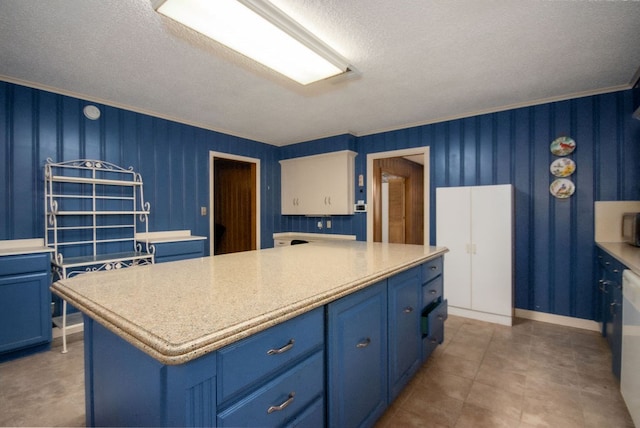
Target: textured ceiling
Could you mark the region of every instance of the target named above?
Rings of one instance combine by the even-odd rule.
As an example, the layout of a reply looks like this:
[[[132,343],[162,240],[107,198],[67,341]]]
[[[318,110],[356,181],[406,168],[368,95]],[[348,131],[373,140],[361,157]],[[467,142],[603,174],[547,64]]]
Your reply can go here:
[[[153,12],[150,0],[0,0],[0,80],[15,82],[149,114],[279,146],[348,132],[362,135],[543,102],[629,88],[637,78],[640,65],[640,1],[460,0],[271,0],[348,59],[361,73],[357,78],[317,83],[303,87]]]

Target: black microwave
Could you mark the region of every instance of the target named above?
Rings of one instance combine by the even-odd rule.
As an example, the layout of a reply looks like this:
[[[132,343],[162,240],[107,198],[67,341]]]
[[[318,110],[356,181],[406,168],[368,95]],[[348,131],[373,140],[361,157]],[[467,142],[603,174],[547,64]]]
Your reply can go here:
[[[622,223],[622,234],[624,241],[631,245],[635,246],[640,247],[640,213],[624,213]]]

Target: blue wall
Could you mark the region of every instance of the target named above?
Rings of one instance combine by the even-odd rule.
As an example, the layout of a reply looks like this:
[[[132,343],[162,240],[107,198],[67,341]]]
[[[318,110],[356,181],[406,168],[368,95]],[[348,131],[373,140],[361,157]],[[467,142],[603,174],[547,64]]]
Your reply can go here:
[[[92,121],[85,118],[82,111],[86,101],[7,83],[0,82],[0,213],[0,239],[24,239],[44,236],[44,182],[43,167],[48,157],[57,162],[83,158],[104,160],[126,168],[131,166],[142,175],[144,183],[144,197],[150,204],[149,231],[190,229],[194,235],[209,236],[209,216],[200,216],[200,206],[209,206],[209,150],[261,159],[262,200],[261,239],[264,245],[271,246],[275,223],[279,224],[279,169],[275,168],[278,152],[277,147],[98,104],[102,114],[99,120]],[[208,240],[205,246],[208,253],[209,244]]]
[[[500,184],[513,184],[515,191],[515,304],[518,308],[589,319],[596,319],[594,275],[594,200],[640,200],[640,121],[631,118],[633,111],[640,103],[640,90],[629,90],[604,95],[587,97],[378,134],[357,138],[356,174],[366,174],[366,155],[371,153],[426,146],[430,146],[431,214],[431,244],[435,243],[435,187]],[[548,192],[554,177],[549,173],[549,165],[556,157],[550,153],[549,145],[557,136],[569,135],[576,140],[577,148],[570,156],[577,164],[577,171],[570,177],[576,185],[576,193],[566,201],[557,199]],[[356,234],[359,240],[366,240],[366,218],[363,213],[352,216],[333,216],[332,233]],[[315,231],[316,218],[282,216],[282,230]],[[286,147],[288,157],[310,154],[309,147],[321,147],[321,140]]]
[[[209,150],[261,159],[262,200],[261,239],[263,248],[272,246],[272,232],[316,230],[317,219],[298,216],[280,216],[280,159],[346,149],[357,151],[356,174],[366,174],[366,155],[372,153],[430,145],[431,213],[431,240],[435,242],[435,188],[441,186],[478,185],[512,183],[516,191],[516,212],[515,291],[517,308],[591,319],[595,319],[593,204],[595,200],[640,200],[640,121],[632,119],[631,114],[640,102],[640,90],[632,90],[576,99],[361,137],[341,135],[279,148],[219,133],[102,105],[102,117],[97,121],[89,121],[81,114],[86,101],[0,82],[0,210],[0,239],[18,239],[42,237],[44,233],[43,164],[48,157],[58,161],[80,158],[96,158],[139,170],[145,182],[145,198],[151,203],[150,230],[190,229],[195,234],[208,236],[209,218],[200,216],[199,206],[209,206]],[[570,157],[576,161],[578,171],[571,177],[576,184],[576,194],[568,200],[558,200],[549,194],[548,187],[552,180],[548,166],[555,157],[549,152],[549,143],[560,135],[569,135],[577,141],[577,149]],[[361,240],[366,239],[366,214],[332,216],[332,233],[354,234]]]

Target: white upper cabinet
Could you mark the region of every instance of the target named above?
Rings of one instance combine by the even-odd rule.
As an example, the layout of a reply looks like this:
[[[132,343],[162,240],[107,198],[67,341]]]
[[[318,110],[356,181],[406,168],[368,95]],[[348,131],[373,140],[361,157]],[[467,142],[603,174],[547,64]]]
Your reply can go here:
[[[436,188],[436,219],[437,245],[448,247],[450,251],[444,257],[444,269],[447,273],[444,278],[444,290],[449,302],[449,313],[494,322],[511,325],[513,309],[513,267],[513,189],[511,185]]]
[[[342,215],[353,214],[355,178],[355,160],[356,152],[346,150],[323,154],[289,159],[280,161],[281,165],[281,209],[283,215]]]

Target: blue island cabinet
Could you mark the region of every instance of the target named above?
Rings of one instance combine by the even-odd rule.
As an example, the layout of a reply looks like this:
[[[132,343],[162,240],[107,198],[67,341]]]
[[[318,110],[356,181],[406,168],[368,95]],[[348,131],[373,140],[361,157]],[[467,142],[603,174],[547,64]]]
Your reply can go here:
[[[164,365],[85,315],[85,383],[88,426],[208,426],[231,427],[263,426],[278,427],[372,427],[414,375],[436,345],[442,342],[447,301],[442,299],[442,258],[438,257],[405,270],[315,309],[183,364]]]
[[[49,290],[50,280],[50,252],[40,253],[0,256],[0,361],[11,359],[49,348],[52,334],[50,301],[51,295]]]
[[[327,382],[328,404],[328,426],[333,427],[345,427],[372,426],[383,413],[387,406],[387,381],[388,377],[387,358],[387,281],[385,280],[330,304],[327,308],[328,333],[327,350],[328,365]]]
[[[180,365],[165,365],[130,344],[85,315],[85,362],[86,426],[287,426],[324,427],[324,309],[318,308],[214,352]]]

